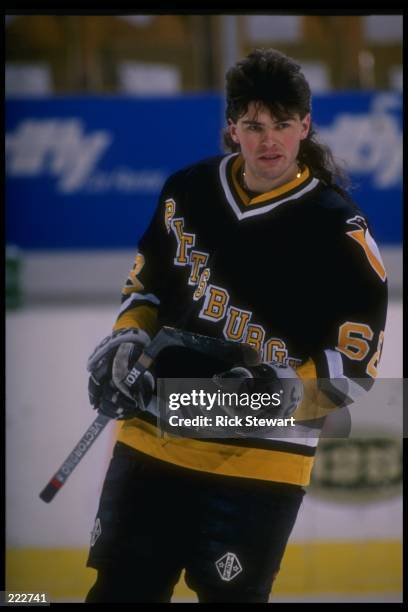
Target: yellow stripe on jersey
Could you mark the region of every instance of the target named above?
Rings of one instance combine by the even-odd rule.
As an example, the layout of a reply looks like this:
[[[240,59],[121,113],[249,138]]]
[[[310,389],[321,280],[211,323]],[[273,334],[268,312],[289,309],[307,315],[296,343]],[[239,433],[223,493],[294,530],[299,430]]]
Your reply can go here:
[[[137,328],[142,329],[148,333],[151,338],[155,335],[158,329],[157,314],[157,309],[155,306],[145,305],[139,305],[121,314],[117,320],[113,327],[113,331],[126,328]]]
[[[212,442],[204,442],[187,438],[165,436],[161,437],[157,427],[136,418],[125,422],[119,432],[118,441],[158,459],[186,468],[221,475],[264,480],[305,486],[309,484],[314,457],[289,452],[285,452],[269,449],[251,448]]]

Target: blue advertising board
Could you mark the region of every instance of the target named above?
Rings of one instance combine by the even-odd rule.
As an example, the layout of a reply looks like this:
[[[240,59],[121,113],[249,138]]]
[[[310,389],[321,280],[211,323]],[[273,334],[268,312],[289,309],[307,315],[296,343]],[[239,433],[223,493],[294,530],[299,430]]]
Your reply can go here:
[[[354,200],[367,215],[373,228],[374,236],[379,244],[400,245],[402,241],[402,180],[403,176],[402,159],[403,150],[402,141],[402,95],[395,92],[380,92],[378,93],[359,93],[318,96],[314,97],[313,112],[319,138],[331,148],[335,156],[344,166],[351,180],[350,194]]]
[[[222,96],[216,95],[160,98],[102,97],[59,97],[36,99],[12,99],[6,101],[6,240],[24,249],[116,249],[135,248],[153,213],[161,187],[169,174],[200,159],[221,153],[221,132],[224,124]],[[313,99],[313,117],[320,138],[330,146],[337,157],[344,160],[354,186],[352,196],[369,218],[378,242],[397,245],[402,240],[402,97],[396,93],[382,93],[321,95]]]

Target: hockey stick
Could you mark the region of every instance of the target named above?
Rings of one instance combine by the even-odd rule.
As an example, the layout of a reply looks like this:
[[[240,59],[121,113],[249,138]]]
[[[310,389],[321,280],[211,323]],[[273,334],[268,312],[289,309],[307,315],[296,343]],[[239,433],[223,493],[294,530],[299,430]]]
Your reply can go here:
[[[242,360],[248,365],[255,365],[259,360],[258,353],[250,346],[246,344],[240,344],[205,336],[174,328],[164,326],[156,335],[143,352],[123,382],[127,385],[131,393],[137,385],[138,378],[151,366],[155,359],[163,349],[172,346],[178,346],[188,348],[209,355],[216,355],[226,360],[237,361]],[[43,501],[49,503],[61,488],[105,427],[111,419],[103,414],[99,414],[88,428],[85,433],[61,466],[41,492],[39,496]]]

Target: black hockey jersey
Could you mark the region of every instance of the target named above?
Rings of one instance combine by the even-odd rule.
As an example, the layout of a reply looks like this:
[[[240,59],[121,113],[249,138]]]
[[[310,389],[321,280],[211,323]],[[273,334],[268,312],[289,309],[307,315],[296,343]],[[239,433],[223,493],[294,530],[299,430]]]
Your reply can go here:
[[[134,265],[122,293],[122,305],[114,328],[141,327],[152,336],[162,325],[170,325],[207,335],[250,344],[260,352],[263,362],[276,361],[293,366],[305,384],[305,398],[295,415],[300,420],[329,412],[339,395],[353,397],[354,392],[370,386],[377,373],[384,333],[387,302],[386,272],[366,218],[350,199],[323,184],[305,167],[296,179],[274,190],[251,198],[241,187],[238,179],[243,160],[239,153],[202,161],[172,175],[163,187],[158,206],[150,225],[140,242]],[[309,482],[317,439],[213,440],[159,437],[154,423],[143,417],[124,422],[118,440],[154,457],[193,469],[228,475],[305,485]],[[318,377],[333,382],[323,393],[316,383]],[[339,379],[343,382],[340,394],[337,383]]]

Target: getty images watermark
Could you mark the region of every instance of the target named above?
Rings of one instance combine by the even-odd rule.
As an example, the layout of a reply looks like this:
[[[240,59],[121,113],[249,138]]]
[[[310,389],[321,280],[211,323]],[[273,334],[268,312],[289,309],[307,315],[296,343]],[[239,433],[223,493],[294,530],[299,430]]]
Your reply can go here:
[[[288,402],[282,388],[273,393],[243,392],[240,382],[230,380],[228,390],[217,388],[212,379],[159,379],[159,424],[162,431],[178,436],[209,437],[221,437],[226,438],[243,437],[261,432],[292,429],[296,427],[296,420],[293,415],[297,405],[296,401]]]
[[[189,392],[170,393],[168,403],[169,411],[177,411],[183,408],[195,408],[199,411],[211,411],[217,408],[229,411],[239,408],[248,408],[254,411],[272,407],[279,408],[282,402],[281,393],[251,393],[223,392],[219,390],[213,393],[207,392],[202,389],[198,390],[193,389]],[[277,417],[260,417],[256,415],[247,414],[243,416],[226,412],[225,414],[217,414],[210,416],[199,414],[187,417],[182,414],[171,414],[168,419],[170,427],[251,427],[258,427],[295,426],[295,420],[293,416],[287,418]]]

